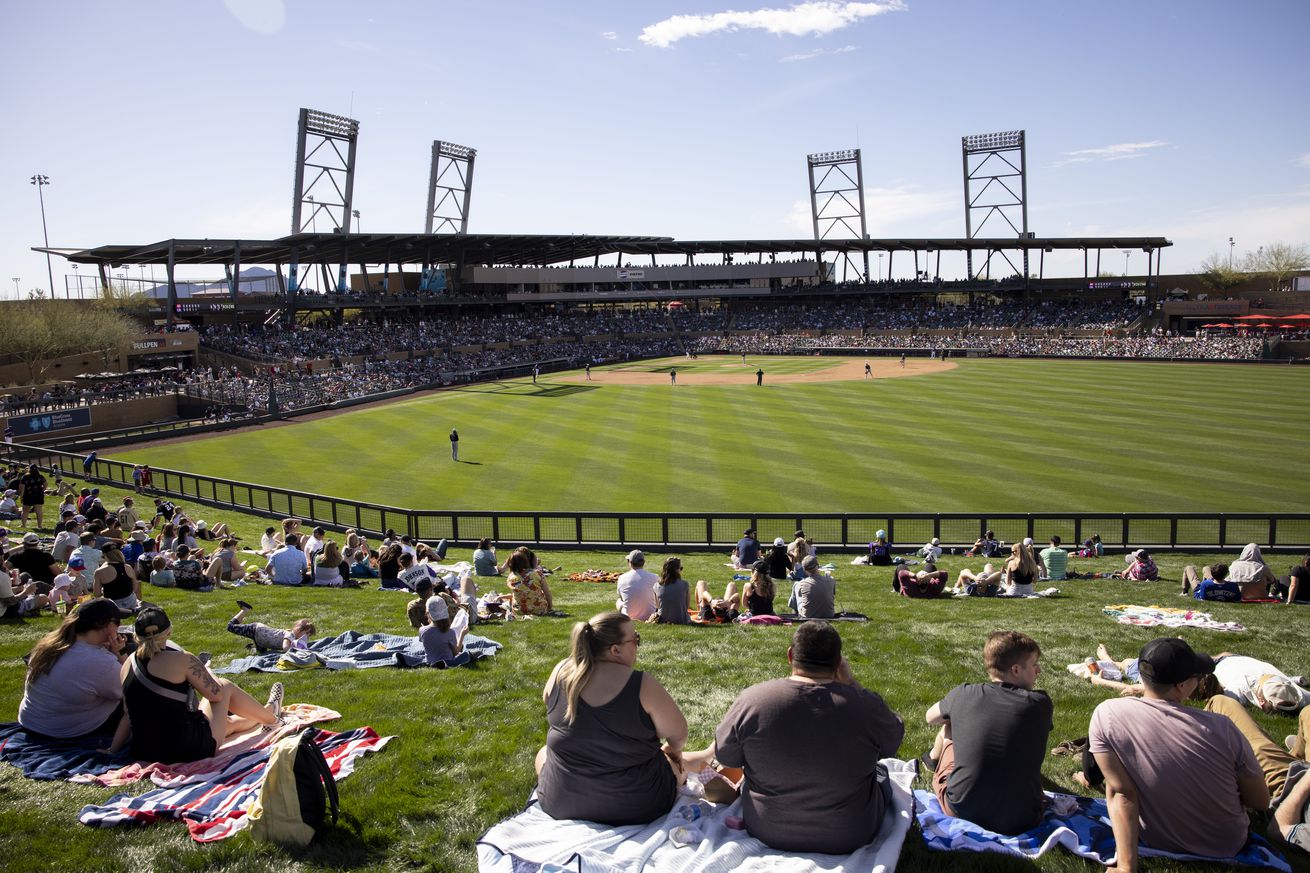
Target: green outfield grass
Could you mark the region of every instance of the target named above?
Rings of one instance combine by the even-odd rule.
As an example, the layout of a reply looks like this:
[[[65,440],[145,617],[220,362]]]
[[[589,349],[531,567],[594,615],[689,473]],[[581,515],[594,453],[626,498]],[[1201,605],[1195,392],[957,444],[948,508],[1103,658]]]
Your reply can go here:
[[[117,459],[416,509],[795,512],[1294,511],[1303,507],[1310,479],[1310,453],[1305,450],[1310,369],[1211,364],[964,359],[952,370],[923,376],[822,383],[743,385],[622,386],[566,381],[563,374],[470,386],[307,422],[256,428],[189,442],[114,450]],[[738,356],[690,360],[677,358],[623,365],[648,372],[743,372]],[[834,358],[749,358],[744,373],[809,372],[836,364]],[[461,432],[461,464],[451,463],[446,435],[453,426]]]
[[[254,843],[246,833],[209,847],[190,843],[181,824],[96,830],[76,823],[77,811],[123,790],[139,794],[148,784],[108,789],[27,780],[0,764],[0,847],[6,871],[206,871],[210,873],[359,870],[387,873],[398,870],[468,871],[475,868],[475,841],[489,826],[520,809],[533,788],[532,758],[547,733],[540,690],[552,666],[565,652],[571,623],[612,606],[613,587],[563,581],[566,572],[589,568],[620,569],[621,558],[614,553],[543,552],[547,565],[565,565],[553,583],[556,603],[570,618],[544,618],[479,629],[505,646],[499,656],[467,670],[381,670],[237,676],[240,683],[261,699],[274,679],[286,682],[288,702],[315,702],[343,713],[333,730],[367,725],[396,738],[383,752],[362,759],[354,775],[341,784],[342,822],[325,840],[300,853]],[[852,567],[836,556],[839,607],[871,615],[870,623],[839,625],[855,675],[905,718],[906,738],[898,756],[911,759],[929,747],[933,731],[922,721],[925,710],[959,681],[982,681],[981,646],[987,632],[1010,627],[1029,633],[1044,647],[1040,684],[1056,702],[1050,743],[1086,735],[1091,710],[1107,695],[1070,676],[1063,667],[1091,655],[1100,641],[1117,657],[1129,657],[1160,630],[1119,625],[1100,612],[1109,603],[1184,605],[1173,593],[1185,559],[1166,555],[1160,559],[1164,581],[1152,584],[1101,581],[1063,583],[1061,598],[1025,601],[975,600],[910,601],[891,594],[887,568]],[[691,746],[706,744],[731,700],[745,686],[784,674],[790,627],[643,627],[638,665],[664,682],[689,719]],[[218,666],[245,654],[244,641],[223,630],[238,595],[255,603],[258,619],[277,625],[312,616],[326,635],[352,629],[406,633],[405,595],[376,591],[251,587],[207,594],[148,588],[147,597],[167,607],[176,629],[174,638],[193,651],[210,650]],[[1187,629],[1181,634],[1203,652],[1230,650],[1265,658],[1293,673],[1310,673],[1304,641],[1305,608],[1262,605],[1212,604],[1215,619],[1242,621],[1249,629],[1240,635]],[[901,858],[901,870],[978,873],[1027,869],[1086,873],[1100,869],[1058,851],[1034,865],[990,856],[929,853],[912,832]],[[0,721],[15,718],[25,675],[21,658],[54,618],[0,623]],[[685,555],[685,577],[710,580],[718,592],[732,575],[721,554]],[[1081,792],[1070,778],[1076,766],[1070,759],[1046,757],[1043,772],[1048,789]],[[264,524],[258,518],[200,510],[203,517],[226,521],[249,542]],[[1256,720],[1277,739],[1296,728],[1293,718],[1255,712]],[[1144,870],[1174,872],[1221,869],[1148,860]],[[1122,565],[1116,556],[1071,563],[1082,569],[1108,569]],[[947,556],[942,565],[953,572],[978,563]],[[1303,857],[1292,859],[1298,871],[1310,870]],[[649,563],[657,568],[665,555],[650,554]]]

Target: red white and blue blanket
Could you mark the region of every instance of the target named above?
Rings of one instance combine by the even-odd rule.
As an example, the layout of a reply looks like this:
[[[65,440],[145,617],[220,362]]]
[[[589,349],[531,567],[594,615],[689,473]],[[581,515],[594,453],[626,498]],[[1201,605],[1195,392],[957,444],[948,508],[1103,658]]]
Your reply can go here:
[[[225,839],[245,828],[249,822],[247,814],[256,799],[271,753],[271,748],[265,747],[246,752],[226,762],[219,770],[194,774],[169,787],[153,789],[137,796],[119,793],[102,805],[86,805],[78,815],[83,824],[99,827],[110,827],[129,822],[143,824],[163,820],[179,820],[185,823],[193,840],[204,843]],[[365,754],[382,749],[392,737],[381,737],[371,728],[365,727],[341,733],[319,730],[315,740],[325,757],[335,779],[340,781],[353,772],[356,760]]]

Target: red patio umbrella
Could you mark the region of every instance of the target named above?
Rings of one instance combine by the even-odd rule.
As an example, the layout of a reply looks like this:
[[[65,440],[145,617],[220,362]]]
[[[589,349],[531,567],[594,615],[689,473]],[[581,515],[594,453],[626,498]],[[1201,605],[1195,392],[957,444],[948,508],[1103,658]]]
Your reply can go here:
[[[1289,324],[1280,324],[1277,326],[1281,329],[1298,329],[1299,325]]]
[[[1304,314],[1299,314],[1287,316],[1283,316],[1285,320],[1310,320],[1310,314],[1306,314],[1302,313]]]
[[[1235,320],[1243,321],[1248,320],[1258,320],[1267,319],[1271,316],[1266,315],[1248,314],[1248,315],[1237,317]]]
[[[1212,326],[1218,328],[1231,328],[1235,327],[1235,325],[1227,323],[1219,323]]]
[[[1213,323],[1208,323],[1210,324],[1203,324],[1202,327],[1205,328],[1213,328],[1218,327],[1218,325]]]

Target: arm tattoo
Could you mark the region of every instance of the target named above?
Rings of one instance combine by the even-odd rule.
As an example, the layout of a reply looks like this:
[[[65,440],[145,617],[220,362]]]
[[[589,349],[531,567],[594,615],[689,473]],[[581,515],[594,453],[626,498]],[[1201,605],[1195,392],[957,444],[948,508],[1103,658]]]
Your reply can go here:
[[[188,670],[190,674],[202,688],[207,698],[212,699],[221,693],[221,687],[200,659],[194,655],[191,655]]]

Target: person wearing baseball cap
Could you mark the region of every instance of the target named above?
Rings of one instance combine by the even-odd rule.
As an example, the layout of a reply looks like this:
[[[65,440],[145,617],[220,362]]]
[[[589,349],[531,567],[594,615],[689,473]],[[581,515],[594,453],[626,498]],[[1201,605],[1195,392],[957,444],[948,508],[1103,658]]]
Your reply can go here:
[[[1212,658],[1196,652],[1182,639],[1160,637],[1142,647],[1138,665],[1144,694],[1139,698],[1117,698],[1102,702],[1094,709],[1089,728],[1090,767],[1086,775],[1089,784],[1103,776],[1116,848],[1116,870],[1136,870],[1139,843],[1154,849],[1218,859],[1235,857],[1248,840],[1249,820],[1245,809],[1268,810],[1271,795],[1253,750],[1236,725],[1222,714],[1188,707],[1183,703],[1215,668]],[[1197,799],[1204,799],[1204,814],[1198,814]]]
[[[55,575],[60,571],[52,553],[42,548],[40,537],[35,533],[29,532],[22,537],[22,549],[9,554],[6,559],[9,566],[30,575],[33,581],[48,585],[53,583]]]
[[[636,622],[644,622],[657,612],[658,606],[655,595],[655,587],[660,579],[656,574],[645,569],[645,556],[641,550],[632,550],[626,557],[629,570],[618,577],[616,587],[618,596],[615,606],[616,610]]]
[[[135,624],[138,647],[123,665],[123,698],[130,726],[131,753],[135,759],[165,763],[187,762],[212,757],[228,736],[262,725],[270,728],[280,724],[283,685],[275,682],[266,705],[260,705],[250,695],[230,681],[216,677],[201,659],[170,642],[171,622],[163,609],[148,605],[138,613]],[[120,729],[108,751],[115,753],[129,742],[126,732]],[[195,696],[202,698],[197,706],[190,705]]]
[[[28,734],[38,738],[70,739],[102,736],[107,743],[122,717],[122,682],[119,656],[123,641],[119,634],[120,623],[132,615],[107,599],[100,598],[83,602],[54,629],[40,639],[29,656],[27,676],[17,718]]]

